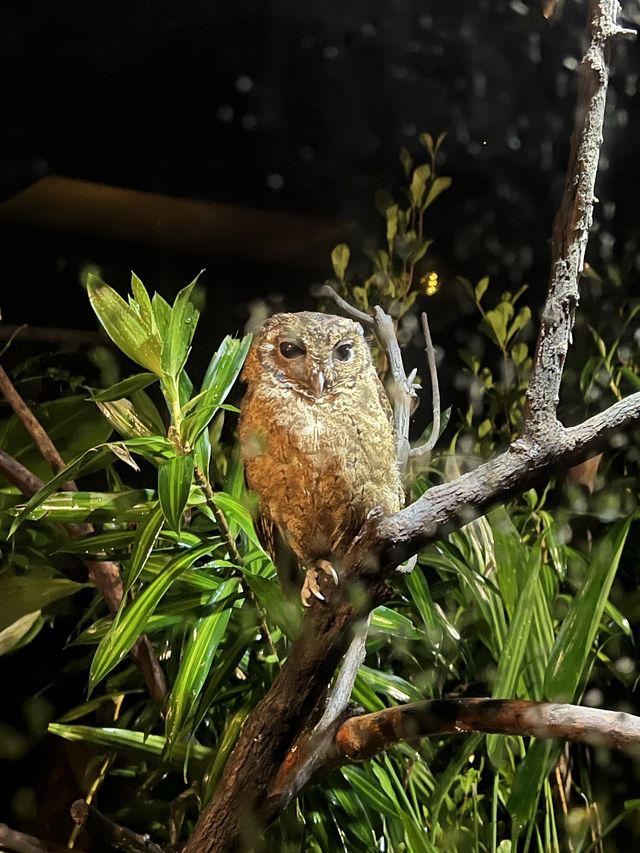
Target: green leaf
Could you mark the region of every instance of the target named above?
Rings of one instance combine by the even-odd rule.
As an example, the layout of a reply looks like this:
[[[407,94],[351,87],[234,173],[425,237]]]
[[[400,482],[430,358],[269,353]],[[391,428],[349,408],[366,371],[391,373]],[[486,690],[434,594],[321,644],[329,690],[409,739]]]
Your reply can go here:
[[[475,298],[478,303],[480,303],[489,286],[490,281],[489,277],[484,277],[480,279],[475,287]]]
[[[406,177],[408,178],[411,172],[413,165],[413,159],[410,153],[407,148],[403,146],[400,150],[399,157],[402,167]]]
[[[149,509],[149,503],[153,493],[149,490],[140,489],[114,493],[104,492],[58,492],[43,500],[28,516],[29,521],[47,517],[58,522],[75,522],[92,521],[104,523],[113,521],[124,522],[136,521],[145,516]]]
[[[348,244],[342,243],[334,247],[331,253],[331,261],[335,274],[339,281],[343,282],[350,257],[350,250]]]
[[[167,334],[171,317],[171,306],[157,291],[152,298],[152,309],[154,320],[160,336],[164,338]]]
[[[193,447],[201,433],[208,425],[226,398],[236,380],[244,362],[251,343],[251,336],[246,336],[241,340],[227,336],[222,342],[218,350],[214,355],[207,369],[200,393],[191,399],[183,408],[182,437],[188,446]]]
[[[138,526],[133,544],[132,555],[126,579],[124,594],[126,596],[132,586],[136,582],[148,559],[155,545],[164,522],[164,509],[157,504],[149,513],[142,523]]]
[[[530,639],[532,620],[531,616],[534,606],[539,574],[542,562],[539,542],[531,551],[525,573],[526,581],[517,601],[506,639],[499,658],[497,672],[492,694],[492,698],[518,698],[518,683],[521,676],[525,652]],[[500,767],[504,759],[504,738],[499,735],[489,735],[487,739],[487,752],[494,766]]]
[[[205,270],[201,270],[194,280],[177,294],[171,312],[167,331],[162,340],[161,362],[162,370],[167,376],[177,379],[186,362],[199,316],[199,312],[191,300],[191,294],[200,276]]]
[[[434,181],[429,190],[425,201],[422,207],[423,211],[427,208],[436,200],[439,195],[448,189],[451,185],[452,181],[452,177],[437,177]]]
[[[236,524],[245,534],[251,543],[266,557],[268,557],[261,544],[256,533],[254,524],[250,513],[246,507],[241,502],[224,492],[216,492],[214,495],[214,502],[223,513],[229,522]]]
[[[379,606],[373,611],[371,623],[371,629],[393,637],[398,637],[410,640],[419,640],[424,642],[425,638],[424,633],[416,628],[410,619],[394,610],[383,606]]]
[[[192,454],[175,455],[160,466],[158,472],[158,492],[161,507],[169,527],[176,531],[180,531],[183,513],[188,500],[193,474],[194,463]]]
[[[89,688],[90,692],[129,652],[138,638],[144,631],[147,620],[154,611],[160,600],[177,578],[197,560],[210,552],[211,546],[207,543],[177,556],[168,563],[161,574],[152,581],[135,599],[122,614],[118,622],[101,642],[97,649],[91,665],[89,680]]]
[[[85,451],[107,441],[113,428],[91,402],[79,396],[75,395],[52,401],[32,405],[33,412],[57,448],[64,461],[72,460]],[[15,415],[0,423],[0,447],[7,453],[46,482],[51,476],[51,470],[17,416]]]
[[[412,205],[417,208],[421,207],[424,193],[426,188],[426,184],[431,175],[431,166],[428,164],[423,164],[418,166],[414,169],[409,191]]]
[[[90,584],[78,583],[67,579],[51,577],[41,577],[29,574],[19,575],[11,575],[3,574],[0,578],[0,632],[14,625],[19,620],[26,616],[42,610],[51,603],[72,595],[91,586]]]
[[[122,751],[160,761],[164,756],[166,741],[164,737],[126,729],[105,727],[101,728],[79,725],[63,725],[59,723],[51,723],[48,727],[49,732],[70,741],[90,743],[101,748],[117,752]],[[215,754],[213,750],[196,743],[177,744],[172,756],[173,767],[181,767],[188,754],[189,763],[210,762]]]
[[[180,735],[188,718],[195,710],[195,704],[209,673],[214,656],[227,628],[232,610],[228,602],[224,609],[217,609],[211,614],[198,619],[191,630],[184,655],[180,663],[180,668],[167,703],[165,723],[165,732],[170,752]],[[234,578],[223,583],[210,598],[209,606],[224,601],[233,595],[239,584],[239,578]]]
[[[154,320],[151,302],[147,291],[139,277],[133,271],[131,274],[131,286],[134,302],[134,306],[137,307],[139,314],[146,327],[150,329],[154,327]]]
[[[148,421],[142,417],[131,401],[123,398],[112,402],[96,401],[96,405],[106,420],[116,431],[119,435],[125,439],[155,434],[157,425]]]
[[[364,804],[370,808],[376,813],[382,814],[393,819],[397,816],[396,803],[390,800],[380,789],[378,785],[374,785],[365,775],[363,771],[359,768],[351,767],[343,767],[340,771],[343,776],[362,800]]]
[[[584,674],[589,662],[590,653],[617,569],[632,519],[625,519],[614,524],[593,550],[585,583],[580,593],[575,596],[558,633],[550,655],[545,678],[544,691],[548,701],[565,702],[575,701],[584,679]]]
[[[410,574],[406,575],[406,583],[410,594],[426,628],[430,631],[436,631],[436,621],[434,615],[434,608],[427,582],[420,567],[416,566]]]
[[[68,480],[73,479],[82,472],[98,470],[106,465],[112,457],[113,453],[110,445],[103,445],[86,451],[67,466],[40,489],[23,507],[12,523],[9,533],[9,538],[13,535],[22,522],[29,517],[32,511]]]
[[[114,343],[131,359],[156,375],[162,375],[161,353],[162,342],[155,328],[146,325],[139,313],[122,299],[119,294],[90,272],[88,277],[87,290],[91,304],[101,324]]]
[[[561,748],[549,740],[537,740],[531,744],[523,761],[519,764],[512,784],[510,797],[507,803],[508,810],[511,815],[516,832],[520,832],[535,816],[539,798],[545,779],[560,755]]]
[[[143,389],[158,381],[158,377],[152,373],[145,372],[130,376],[106,389],[101,390],[93,389],[89,389],[92,395],[90,399],[94,402],[112,402],[129,396],[133,393]]]
[[[279,628],[289,639],[293,640],[298,632],[300,609],[298,605],[286,600],[280,587],[276,580],[260,576],[245,569],[244,576],[248,584],[267,616],[267,620]]]
[[[44,623],[40,609],[30,613],[26,613],[11,624],[5,627],[0,629],[0,656],[17,649],[26,644],[28,638],[34,630],[38,631],[38,626],[42,627]],[[0,591],[2,591],[2,585],[0,582]]]
[[[377,670],[363,665],[358,672],[358,677],[369,687],[375,692],[386,696],[395,701],[404,703],[412,701],[419,701],[424,698],[420,691],[404,679],[399,676]]]

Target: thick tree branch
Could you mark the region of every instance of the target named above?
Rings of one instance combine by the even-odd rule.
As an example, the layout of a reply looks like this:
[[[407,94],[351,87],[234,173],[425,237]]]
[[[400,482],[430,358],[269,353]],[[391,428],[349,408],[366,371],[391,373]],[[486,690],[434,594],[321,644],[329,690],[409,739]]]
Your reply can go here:
[[[556,420],[558,393],[577,302],[577,278],[582,265],[590,220],[607,82],[606,64],[612,36],[620,31],[615,22],[618,6],[616,0],[593,0],[591,7],[591,39],[580,88],[573,151],[568,170],[564,197],[553,244],[552,273],[535,359],[532,386],[528,394],[523,435],[504,454],[454,481],[432,488],[418,502],[389,518],[370,518],[351,546],[340,575],[346,581],[334,591],[325,587],[329,605],[314,602],[305,615],[302,629],[273,685],[246,722],[213,799],[201,816],[185,853],[210,853],[235,849],[244,841],[251,842],[260,826],[273,818],[284,801],[281,796],[267,797],[279,767],[296,767],[290,751],[318,704],[345,649],[354,621],[388,595],[384,577],[416,551],[539,481],[573,465],[606,446],[614,433],[640,419],[640,393],[576,427],[565,429]],[[349,600],[349,591],[355,584],[369,595],[366,602]],[[588,137],[587,150],[580,148],[583,134]],[[297,790],[289,789],[287,796],[295,796]],[[304,783],[304,773],[297,782]]]
[[[563,370],[573,328],[576,308],[579,301],[579,279],[584,267],[584,259],[593,215],[594,193],[603,129],[611,49],[614,36],[628,33],[616,24],[619,8],[618,0],[590,0],[591,35],[590,43],[578,69],[578,109],[571,141],[569,160],[562,200],[553,225],[551,270],[547,297],[542,317],[532,374],[527,392],[523,434],[553,437],[552,429],[558,404]]]
[[[335,736],[336,763],[365,760],[401,741],[412,740],[432,735],[477,732],[536,737],[541,739],[555,738],[640,752],[640,717],[625,713],[584,707],[574,705],[503,699],[464,698],[425,701],[387,709],[379,712],[349,718],[338,729]]]

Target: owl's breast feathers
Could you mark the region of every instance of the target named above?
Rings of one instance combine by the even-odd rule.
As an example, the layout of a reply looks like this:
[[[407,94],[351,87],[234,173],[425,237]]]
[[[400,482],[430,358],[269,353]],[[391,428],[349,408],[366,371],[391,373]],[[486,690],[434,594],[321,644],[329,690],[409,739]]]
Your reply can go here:
[[[397,465],[393,429],[381,401],[384,391],[372,370],[355,385],[312,401],[290,390],[265,382],[250,388],[242,406],[239,430],[248,486],[260,496],[262,512],[279,527],[291,547],[303,564],[330,554],[342,555],[372,508],[380,505],[387,515],[401,508],[403,496]]]

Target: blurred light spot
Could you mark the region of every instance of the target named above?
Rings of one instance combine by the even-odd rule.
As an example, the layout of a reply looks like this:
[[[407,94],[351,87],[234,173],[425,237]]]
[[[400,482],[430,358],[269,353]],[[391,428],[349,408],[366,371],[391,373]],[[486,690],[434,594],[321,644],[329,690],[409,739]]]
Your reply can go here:
[[[421,28],[428,30],[433,27],[433,17],[427,14],[420,15],[419,22]]]
[[[616,114],[619,126],[626,127],[628,123],[628,113],[626,109],[619,109]]]
[[[314,149],[308,145],[304,145],[299,148],[298,155],[303,162],[309,162],[313,159],[314,155]]]
[[[415,124],[409,122],[402,125],[401,129],[401,133],[405,136],[410,136],[415,135],[417,129]]]
[[[576,57],[570,56],[566,56],[562,61],[563,66],[569,70],[574,70],[578,65],[578,61]]]
[[[597,688],[593,688],[588,690],[584,697],[584,701],[587,706],[593,707],[597,707],[601,706],[604,700],[604,696],[601,690]]]
[[[632,674],[635,670],[635,663],[629,656],[625,656],[616,661],[615,666],[617,670],[623,674],[628,675]]]
[[[507,143],[508,147],[512,150],[516,150],[520,149],[521,145],[521,141],[517,135],[513,134],[507,138]]]
[[[216,115],[218,120],[225,123],[232,121],[234,114],[233,106],[228,105],[223,105],[218,108]]]
[[[512,0],[509,4],[510,8],[515,12],[520,15],[524,16],[529,14],[529,8],[520,0]]]
[[[335,45],[327,45],[323,50],[323,58],[327,60],[333,60],[337,58],[339,54],[339,48]]]
[[[251,130],[255,129],[258,124],[258,120],[256,114],[248,113],[242,116],[241,123],[242,127],[247,130]]]
[[[376,27],[370,22],[365,22],[361,27],[360,31],[363,36],[367,38],[373,38],[377,33]]]
[[[277,191],[282,189],[284,185],[284,178],[282,174],[278,173],[271,173],[267,175],[266,180],[267,187],[272,190]]]
[[[245,94],[249,92],[253,89],[254,84],[252,79],[249,76],[243,75],[236,79],[235,86],[236,90],[240,93]]]
[[[420,283],[426,296],[432,296],[436,294],[440,286],[439,278],[437,272],[432,271],[420,277]]]

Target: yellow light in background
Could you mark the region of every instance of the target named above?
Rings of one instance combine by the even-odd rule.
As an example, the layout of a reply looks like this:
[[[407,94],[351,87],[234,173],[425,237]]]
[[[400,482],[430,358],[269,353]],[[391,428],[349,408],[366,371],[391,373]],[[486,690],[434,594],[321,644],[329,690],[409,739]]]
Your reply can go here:
[[[433,296],[439,290],[440,284],[439,278],[437,272],[432,271],[420,277],[420,283],[426,296]]]

